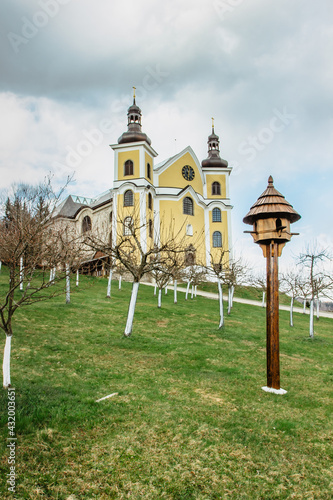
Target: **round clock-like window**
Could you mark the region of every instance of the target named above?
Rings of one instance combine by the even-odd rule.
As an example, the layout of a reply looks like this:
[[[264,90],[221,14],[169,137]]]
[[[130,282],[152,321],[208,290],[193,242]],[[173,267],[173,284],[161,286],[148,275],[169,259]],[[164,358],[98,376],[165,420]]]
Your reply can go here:
[[[195,175],[194,169],[190,166],[189,165],[185,165],[182,169],[182,174],[185,180],[191,181],[194,179]]]

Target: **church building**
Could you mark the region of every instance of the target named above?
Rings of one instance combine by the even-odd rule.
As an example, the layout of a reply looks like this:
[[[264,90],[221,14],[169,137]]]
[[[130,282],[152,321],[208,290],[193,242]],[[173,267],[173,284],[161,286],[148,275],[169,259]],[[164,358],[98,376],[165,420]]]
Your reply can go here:
[[[158,154],[152,147],[150,138],[142,131],[142,114],[134,96],[133,103],[128,110],[127,130],[121,135],[116,144],[110,145],[114,152],[114,179],[112,188],[93,200],[80,197],[69,196],[60,206],[57,215],[61,219],[65,219],[73,225],[77,234],[96,229],[111,243],[115,243],[117,236],[119,220],[123,221],[123,232],[134,214],[143,221],[140,239],[143,245],[149,244],[149,239],[159,238],[159,231],[172,226],[174,234],[181,234],[185,239],[187,251],[185,263],[210,265],[211,256],[222,248],[231,251],[231,208],[229,193],[229,177],[231,170],[227,161],[220,157],[219,138],[215,133],[213,124],[211,134],[208,138],[208,156],[200,163],[192,148],[188,146],[177,154],[159,163],[154,163]],[[93,255],[88,263],[93,274],[102,274],[103,263],[100,255]]]

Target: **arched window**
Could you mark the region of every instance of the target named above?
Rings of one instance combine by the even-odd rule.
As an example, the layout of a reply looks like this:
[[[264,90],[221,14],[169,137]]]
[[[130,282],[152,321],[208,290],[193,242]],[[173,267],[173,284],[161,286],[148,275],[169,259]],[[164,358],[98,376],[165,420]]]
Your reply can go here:
[[[218,208],[214,208],[212,212],[212,221],[215,222],[221,222],[221,210]]]
[[[89,216],[85,216],[83,219],[82,224],[82,233],[84,233],[91,230],[92,229],[92,225],[91,220]]]
[[[221,195],[221,186],[219,182],[213,182],[212,185],[212,195]]]
[[[123,226],[123,235],[128,236],[132,235],[131,234],[131,229],[133,225],[133,221],[132,217],[127,217],[124,219]]]
[[[127,190],[124,194],[124,206],[134,206],[134,196],[132,191],[131,190]]]
[[[153,204],[152,196],[151,193],[148,193],[148,207],[151,211],[152,210]]]
[[[134,175],[134,165],[132,161],[131,160],[127,160],[124,164],[124,176]]]
[[[151,219],[149,219],[149,237],[152,238],[153,238],[153,223]]]
[[[194,215],[193,206],[193,201],[191,198],[187,197],[183,199],[183,214],[190,215]]]
[[[222,247],[222,237],[221,232],[217,231],[216,230],[213,234],[213,246],[214,248],[218,248]]]
[[[150,163],[147,163],[147,178],[150,179],[151,179],[151,168]]]

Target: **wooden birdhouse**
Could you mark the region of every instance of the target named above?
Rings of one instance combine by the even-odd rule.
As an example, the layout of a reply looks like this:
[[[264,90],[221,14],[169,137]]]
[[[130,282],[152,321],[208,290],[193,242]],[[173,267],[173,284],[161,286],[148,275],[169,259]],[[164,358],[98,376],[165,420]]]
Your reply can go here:
[[[272,175],[268,180],[268,185],[266,190],[259,197],[242,221],[247,224],[253,224],[253,230],[248,232],[252,235],[254,242],[259,244],[262,248],[266,258],[266,249],[268,244],[273,241],[278,243],[279,257],[286,242],[290,241],[292,235],[297,234],[290,231],[290,224],[299,220],[301,216],[294,210],[292,206],[285,198],[285,197],[274,188]]]

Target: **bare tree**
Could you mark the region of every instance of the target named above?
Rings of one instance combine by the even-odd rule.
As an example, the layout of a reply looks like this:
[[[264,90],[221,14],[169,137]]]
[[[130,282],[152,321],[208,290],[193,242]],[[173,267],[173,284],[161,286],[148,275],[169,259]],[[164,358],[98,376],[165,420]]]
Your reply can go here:
[[[228,266],[225,272],[222,277],[223,283],[228,286],[228,315],[230,315],[231,309],[233,305],[233,298],[234,294],[235,286],[241,285],[244,280],[245,279],[248,267],[241,258],[236,259],[238,260],[232,259],[229,261]]]
[[[264,309],[265,305],[265,298],[267,287],[267,280],[266,275],[262,274],[256,274],[258,275],[254,275],[250,278],[250,282],[252,286],[253,286],[262,293],[262,306]]]
[[[303,267],[310,293],[310,317],[309,334],[312,339],[314,335],[314,302],[316,299],[319,307],[319,296],[321,295],[330,298],[333,287],[333,279],[331,274],[320,268],[320,265],[332,259],[327,249],[318,248],[316,244],[309,245],[304,252],[300,254],[298,261]]]
[[[192,285],[191,295],[191,299],[196,296],[197,292],[197,287],[206,280],[206,267],[198,263],[197,264],[189,266],[183,269],[183,275],[187,281],[187,287],[186,300],[187,298],[190,286]]]
[[[181,233],[174,234],[173,226],[166,227],[162,222],[158,230],[152,233],[151,228],[151,222],[140,217],[139,211],[133,210],[130,215],[127,211],[125,214],[119,213],[117,220],[117,229],[114,243],[106,242],[103,235],[91,234],[87,237],[86,243],[96,250],[99,250],[118,262],[132,275],[133,281],[132,290],[127,319],[124,334],[127,338],[131,335],[138,292],[140,282],[145,275],[150,274],[157,268],[168,267],[169,254],[183,252]]]
[[[2,287],[0,294],[0,327],[6,335],[3,364],[3,387],[10,388],[10,361],[11,341],[13,334],[13,318],[15,313],[20,307],[51,298],[64,292],[64,288],[58,283],[68,277],[68,268],[76,269],[80,256],[77,237],[52,216],[60,198],[53,191],[49,179],[43,184],[38,186],[18,185],[13,187],[1,209],[0,220],[0,259],[9,269],[9,279],[7,287]],[[49,278],[49,270],[57,268],[57,274],[53,273],[51,282]]]
[[[213,253],[210,254],[210,266],[207,267],[207,272],[212,275],[217,279],[219,298],[219,307],[220,315],[219,328],[222,328],[224,325],[224,320],[223,297],[223,290],[222,288],[223,278],[228,265],[229,259],[229,250],[225,250],[223,247],[218,249]]]
[[[289,270],[282,274],[280,280],[281,290],[285,292],[291,298],[290,309],[290,326],[294,327],[293,322],[293,310],[294,300],[302,295],[302,290],[304,290],[304,278],[300,274],[300,273],[294,270]]]

